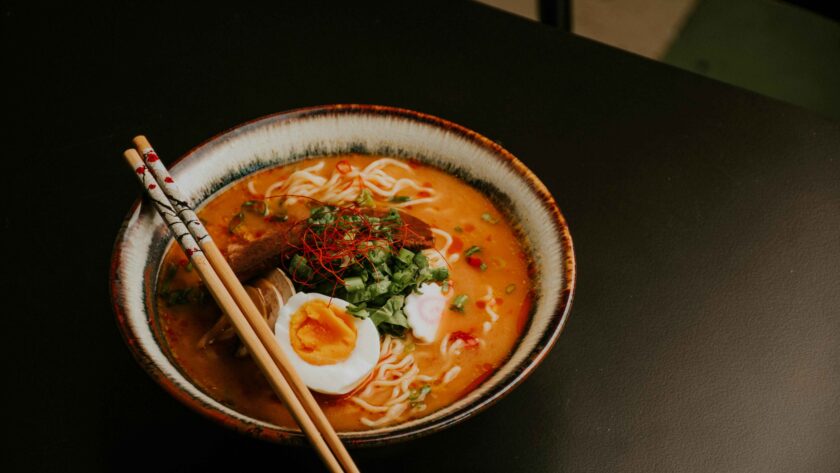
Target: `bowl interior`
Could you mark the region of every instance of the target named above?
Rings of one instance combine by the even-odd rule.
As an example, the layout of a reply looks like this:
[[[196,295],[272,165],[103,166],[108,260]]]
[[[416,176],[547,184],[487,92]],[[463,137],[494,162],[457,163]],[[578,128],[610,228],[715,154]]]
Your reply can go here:
[[[574,286],[574,260],[571,241],[565,222],[547,189],[524,165],[497,144],[456,124],[416,112],[377,106],[327,106],[272,115],[232,129],[195,148],[170,168],[183,193],[197,206],[227,186],[256,171],[313,157],[355,153],[417,159],[460,176],[492,197],[501,210],[506,211],[519,228],[534,259],[535,298],[532,319],[507,362],[487,380],[461,400],[426,417],[393,426],[340,434],[355,445],[405,440],[453,424],[493,403],[526,377],[553,345],[567,317]],[[214,400],[197,386],[175,365],[157,329],[154,286],[162,257],[172,241],[166,226],[150,205],[140,201],[127,217],[116,243],[112,271],[112,294],[120,328],[135,356],[156,381],[188,405],[226,425],[272,440],[293,441],[301,438],[299,433],[246,416]]]

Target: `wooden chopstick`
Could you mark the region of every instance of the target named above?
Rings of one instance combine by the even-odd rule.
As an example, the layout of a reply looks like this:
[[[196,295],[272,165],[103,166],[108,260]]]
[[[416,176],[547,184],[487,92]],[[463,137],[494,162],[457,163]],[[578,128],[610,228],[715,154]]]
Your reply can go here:
[[[133,138],[133,143],[142,156],[147,167],[158,181],[162,183],[164,192],[175,207],[178,214],[187,222],[188,230],[195,236],[198,243],[222,281],[237,303],[268,352],[288,381],[306,411],[345,470],[349,473],[359,473],[356,465],[310,391],[291,364],[277,342],[273,332],[221,253],[213,240],[209,235],[175,182],[145,136],[140,135]]]
[[[162,183],[164,192],[175,207],[177,212],[185,221],[189,230],[194,236],[223,283],[239,306],[263,344],[288,381],[306,411],[339,461],[348,473],[359,473],[357,467],[310,391],[291,364],[276,341],[274,334],[213,240],[209,235],[146,137],[140,134],[133,139],[133,143],[142,156],[147,167],[158,181]]]
[[[288,408],[296,421],[315,447],[324,462],[332,472],[359,472],[357,468],[328,422],[326,432],[315,425],[309,413],[314,407],[305,408],[302,399],[288,382],[284,372],[296,374],[283,355],[282,360],[286,362],[285,371],[281,369],[276,357],[270,354],[272,345],[282,355],[273,334],[268,339],[259,336],[260,328],[268,330],[267,325],[246,293],[246,298],[256,312],[259,323],[252,323],[243,311],[234,294],[229,289],[203,249],[210,248],[209,242],[232,276],[232,272],[199,220],[190,209],[191,218],[179,208],[190,206],[185,200],[170,196],[164,189],[168,190],[176,183],[168,174],[159,181],[135,149],[125,150],[124,157],[137,176],[155,208],[167,224],[187,256],[194,265],[209,291],[222,309],[230,318],[235,330],[274,390]],[[346,456],[344,461],[331,449],[326,440],[331,432]],[[146,158],[150,165],[157,163],[165,170],[152,150]],[[325,422],[325,417],[309,391],[304,389]],[[244,294],[244,290],[234,275],[233,277]],[[349,466],[342,467],[349,459]]]

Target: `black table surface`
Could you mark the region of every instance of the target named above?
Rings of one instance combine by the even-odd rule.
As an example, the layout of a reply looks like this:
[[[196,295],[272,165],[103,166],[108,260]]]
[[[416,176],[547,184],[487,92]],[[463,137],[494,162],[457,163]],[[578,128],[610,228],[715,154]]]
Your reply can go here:
[[[463,2],[296,2],[256,8],[243,2],[226,8],[146,5],[139,2],[55,8],[5,3],[2,15],[4,96],[3,275],[3,428],[14,435],[4,443],[0,464],[27,470],[240,471],[263,464],[280,471],[319,471],[321,465],[310,449],[269,444],[221,428],[173,400],[138,367],[119,336],[109,302],[108,275],[111,248],[122,219],[139,191],[119,155],[134,134],[145,132],[168,161],[205,139],[240,122],[285,109],[328,103],[376,103],[415,109],[455,121],[497,140],[533,169],[554,193],[570,224],[578,258],[578,287],[569,321],[552,353],[526,382],[494,407],[451,429],[403,445],[352,451],[364,471],[619,471],[624,472],[721,471],[840,472],[840,126],[810,113],[485,7]]]

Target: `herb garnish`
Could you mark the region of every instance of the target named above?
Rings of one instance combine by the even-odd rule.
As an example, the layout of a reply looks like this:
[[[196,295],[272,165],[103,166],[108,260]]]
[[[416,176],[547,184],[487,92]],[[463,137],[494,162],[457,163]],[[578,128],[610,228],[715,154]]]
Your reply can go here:
[[[416,407],[422,405],[426,397],[431,391],[432,387],[428,384],[424,384],[420,389],[414,388],[410,389],[409,394],[408,400],[411,407]]]
[[[473,245],[464,252],[464,255],[468,257],[472,255],[481,251],[480,247],[476,245]]]
[[[172,283],[179,269],[179,264],[171,263],[166,266],[164,275],[161,279],[160,286],[158,290],[158,296],[163,299],[167,306],[180,305],[190,303],[203,303],[206,297],[206,290],[201,286],[180,288],[176,289],[172,288]],[[192,270],[190,262],[185,268],[189,267],[188,271]]]
[[[356,200],[356,202],[359,206],[366,207],[374,207],[374,201],[373,196],[369,189],[365,188],[361,192],[359,196]]]
[[[266,203],[265,200],[248,200],[241,204],[239,212],[232,217],[228,225],[228,230],[230,234],[237,234],[239,229],[245,221],[246,213],[250,213],[262,217],[268,217],[270,212]]]
[[[250,200],[243,203],[241,207],[242,212],[249,211],[257,215],[262,216],[267,216],[269,212],[268,207],[264,200]]]
[[[456,311],[463,312],[466,304],[468,301],[468,296],[465,294],[460,294],[453,299],[453,303],[451,304],[450,309]]]
[[[402,310],[406,297],[426,282],[445,282],[450,277],[447,268],[430,268],[428,260],[422,253],[416,253],[398,245],[398,237],[408,231],[397,210],[391,209],[384,215],[379,217],[367,214],[358,206],[341,207],[324,206],[313,208],[308,219],[304,221],[301,241],[288,262],[288,273],[295,283],[317,292],[349,301],[348,312],[355,317],[370,318],[381,332],[402,336],[408,327],[407,319]]]

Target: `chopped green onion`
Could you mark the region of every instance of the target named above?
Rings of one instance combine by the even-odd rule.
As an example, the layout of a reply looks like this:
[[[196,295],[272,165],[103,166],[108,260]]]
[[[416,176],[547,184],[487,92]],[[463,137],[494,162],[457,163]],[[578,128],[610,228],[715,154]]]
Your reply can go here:
[[[356,200],[357,204],[363,207],[372,207],[374,204],[373,196],[369,189],[365,188],[361,192],[359,196]]]
[[[506,294],[510,294],[514,292],[516,288],[516,285],[514,284],[508,284],[510,285],[506,286],[505,291]]]
[[[366,308],[366,303],[362,303],[358,305],[349,304],[346,309],[348,313],[349,313],[355,317],[364,319],[369,317],[370,315]]]
[[[264,200],[250,200],[243,203],[241,207],[242,211],[248,211],[261,216],[267,216],[269,212],[266,204]]]
[[[377,265],[385,262],[387,257],[386,253],[383,249],[379,248],[375,248],[367,251],[367,258],[372,264]]]
[[[444,281],[448,279],[449,275],[448,268],[444,267],[436,268],[431,270],[431,277],[436,281]]]
[[[492,224],[496,224],[500,221],[494,217],[489,213],[486,212],[481,215],[482,220]]]
[[[486,263],[482,262],[479,267],[480,270],[482,271],[486,271],[488,267],[487,267]]]
[[[476,245],[473,245],[464,252],[465,257],[466,256],[470,256],[481,251],[480,247]]]
[[[397,259],[407,265],[412,263],[415,255],[413,252],[404,248],[401,248],[396,256]]]
[[[163,291],[158,294],[163,299],[167,306],[172,306],[193,303],[199,304],[203,303],[206,297],[206,291],[201,287],[190,287],[181,289],[169,291]]]
[[[392,282],[387,277],[379,281],[368,286],[367,289],[371,298],[374,298],[388,293]]]
[[[448,293],[450,286],[449,281],[447,280],[445,280],[442,285],[441,288],[443,293]]]
[[[462,233],[463,232],[463,228],[459,225],[454,227],[454,231],[458,233]]]
[[[365,284],[361,277],[356,276],[352,277],[344,279],[344,286],[348,292],[354,292],[359,291],[365,288]]]
[[[389,201],[395,203],[402,203],[411,200],[411,197],[409,196],[395,195],[390,198]]]
[[[419,389],[413,388],[409,391],[409,395],[408,399],[411,407],[415,407],[421,405],[426,396],[430,393],[432,389],[429,384],[425,384]]]
[[[375,325],[388,324],[404,328],[408,327],[408,322],[402,310],[405,298],[401,295],[400,295],[390,297],[388,300],[383,306],[372,313],[370,317],[371,321],[373,321]]]
[[[421,269],[426,268],[429,266],[428,259],[426,256],[421,253],[417,253],[414,257],[413,262],[416,265]]]
[[[403,223],[401,218],[398,209],[390,208],[387,215],[385,217],[381,217],[381,222],[388,222]]]
[[[450,309],[456,311],[463,312],[466,304],[468,301],[468,297],[466,294],[462,294],[455,297],[452,304],[451,303]]]
[[[391,293],[400,293],[406,288],[416,284],[417,270],[416,266],[412,265],[402,270],[398,271],[393,274],[393,284],[391,288]]]
[[[305,258],[295,253],[290,262],[289,268],[291,272],[292,278],[300,278],[304,280],[310,279],[314,273],[311,267],[307,263]]]

